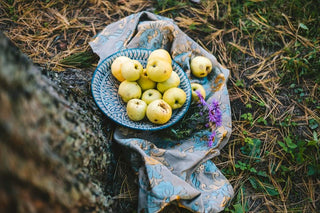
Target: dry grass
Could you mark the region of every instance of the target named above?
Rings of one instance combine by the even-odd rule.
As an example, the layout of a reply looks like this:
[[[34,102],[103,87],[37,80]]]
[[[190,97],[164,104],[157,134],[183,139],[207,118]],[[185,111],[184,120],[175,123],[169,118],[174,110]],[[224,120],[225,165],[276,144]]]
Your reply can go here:
[[[20,48],[25,53],[36,63],[55,71],[61,71],[70,66],[61,63],[62,60],[76,53],[86,52],[90,50],[88,43],[92,37],[100,31],[107,25],[116,20],[129,14],[142,10],[151,4],[145,1],[136,1],[128,6],[128,1],[120,1],[116,4],[106,1],[71,1],[67,4],[63,1],[56,0],[52,1],[33,1],[17,0],[15,1],[2,1],[0,24],[4,26],[2,29]]]
[[[75,1],[68,4],[60,0],[44,1],[18,1],[2,1],[0,12],[0,27],[34,62],[54,71],[59,71],[78,65],[64,62],[76,53],[91,52],[87,42],[108,24],[130,14],[148,9],[157,13],[174,19],[181,28],[205,48],[216,56],[220,63],[230,69],[231,75],[228,85],[232,108],[233,130],[232,138],[215,161],[234,186],[236,195],[225,212],[319,212],[320,187],[319,174],[320,102],[319,75],[320,59],[319,33],[320,17],[313,11],[318,1],[304,0],[301,6],[299,1],[288,2],[279,0],[271,2],[247,0],[240,3],[219,0],[205,1],[198,5],[185,1],[149,1],[145,0],[133,1]],[[135,188],[130,191],[130,182],[119,166],[117,172],[123,174],[123,184],[116,198],[130,202],[137,199]],[[95,65],[96,59],[89,63]]]

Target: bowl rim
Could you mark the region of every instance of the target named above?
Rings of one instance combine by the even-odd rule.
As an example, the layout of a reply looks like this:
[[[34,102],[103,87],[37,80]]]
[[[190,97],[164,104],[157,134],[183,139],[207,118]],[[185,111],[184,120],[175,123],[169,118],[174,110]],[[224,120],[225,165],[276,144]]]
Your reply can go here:
[[[155,131],[164,129],[169,127],[175,124],[180,120],[181,120],[190,107],[192,95],[190,80],[187,75],[186,73],[178,63],[172,58],[172,64],[173,64],[181,70],[187,82],[188,87],[188,91],[184,91],[187,93],[187,100],[185,104],[186,104],[184,111],[180,116],[179,114],[180,117],[174,121],[170,122],[170,120],[166,123],[161,125],[157,124],[152,124],[155,126],[151,128],[149,127],[144,128],[142,127],[136,127],[129,125],[125,124],[109,115],[100,105],[97,100],[97,98],[93,88],[95,86],[94,83],[96,76],[100,71],[101,66],[103,66],[105,62],[116,55],[123,53],[121,52],[142,51],[147,51],[149,55],[153,51],[157,49],[137,48],[130,48],[128,49],[123,49],[116,52],[108,56],[99,63],[96,68],[93,74],[91,81],[91,91],[94,101],[100,110],[105,115],[110,119],[119,125],[127,127],[131,129],[149,131]]]

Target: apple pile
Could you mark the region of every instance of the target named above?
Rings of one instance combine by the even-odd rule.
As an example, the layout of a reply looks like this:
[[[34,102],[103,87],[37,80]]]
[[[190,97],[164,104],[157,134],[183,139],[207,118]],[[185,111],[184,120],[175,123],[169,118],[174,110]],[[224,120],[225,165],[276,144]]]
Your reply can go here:
[[[118,89],[118,93],[121,98],[126,104],[127,116],[134,121],[140,121],[146,117],[147,117],[150,122],[157,124],[164,124],[169,121],[172,115],[172,110],[174,110],[182,107],[186,101],[186,93],[182,89],[178,87],[180,83],[180,78],[176,72],[172,69],[172,60],[170,55],[165,49],[159,49],[152,51],[148,58],[146,67],[144,68],[139,61],[131,59],[125,56],[118,56],[113,62],[111,66],[111,73],[117,80],[121,82]]]

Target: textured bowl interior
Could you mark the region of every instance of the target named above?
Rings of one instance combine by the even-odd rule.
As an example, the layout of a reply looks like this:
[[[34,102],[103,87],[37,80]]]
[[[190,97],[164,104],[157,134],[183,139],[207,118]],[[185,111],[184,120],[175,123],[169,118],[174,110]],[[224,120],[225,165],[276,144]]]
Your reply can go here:
[[[186,93],[187,97],[186,103],[181,108],[173,110],[172,116],[170,120],[166,123],[162,125],[154,124],[152,123],[146,118],[141,121],[133,121],[128,118],[126,111],[126,103],[122,101],[117,92],[120,82],[116,79],[112,75],[110,70],[112,62],[119,56],[126,56],[132,59],[138,60],[145,68],[149,54],[153,51],[146,49],[127,49],[115,53],[107,58],[98,65],[93,75],[91,87],[93,96],[96,103],[103,113],[118,124],[134,129],[141,130],[158,130],[166,128],[174,124],[180,120],[187,111],[190,105],[191,101],[191,89],[189,80],[185,73],[179,65],[174,61],[172,63],[173,69],[179,76],[181,81],[179,88],[183,89]]]

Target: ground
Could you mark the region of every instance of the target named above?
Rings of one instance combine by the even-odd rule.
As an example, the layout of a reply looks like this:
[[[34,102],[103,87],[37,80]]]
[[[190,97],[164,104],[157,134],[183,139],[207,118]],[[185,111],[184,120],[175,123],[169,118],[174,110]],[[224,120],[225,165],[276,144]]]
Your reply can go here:
[[[44,70],[43,74],[50,76],[54,80],[65,79],[73,72],[83,72],[79,76],[91,76],[97,63],[97,57],[92,53],[88,44],[91,38],[107,25],[133,13],[145,10],[153,12],[173,19],[181,29],[207,50],[217,57],[218,61],[230,70],[231,75],[228,82],[228,87],[232,110],[233,129],[232,136],[227,145],[214,161],[235,188],[235,197],[224,212],[318,212],[320,208],[319,156],[320,118],[320,50],[319,37],[320,31],[319,2],[315,0],[272,1],[254,0],[220,0],[202,1],[198,4],[188,1],[149,1],[145,0],[131,1],[104,1],[100,0],[82,1],[66,1],[53,0],[39,1],[5,0],[0,3],[0,29],[27,55]],[[121,187],[115,188],[112,196],[119,201],[117,205],[134,210],[137,199],[136,186],[123,171],[127,166],[118,152],[114,164],[117,169],[112,170],[121,178]],[[80,79],[68,79],[75,82]]]

